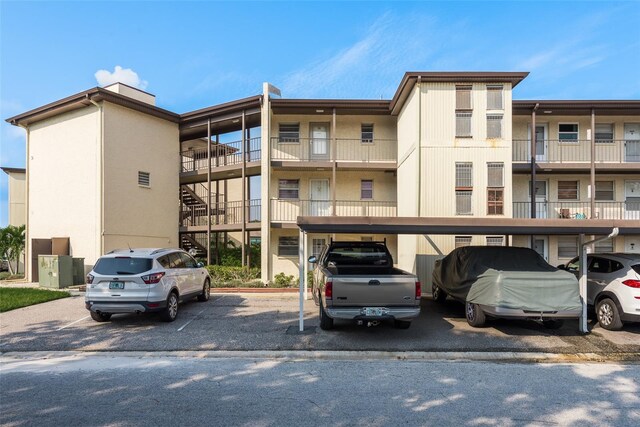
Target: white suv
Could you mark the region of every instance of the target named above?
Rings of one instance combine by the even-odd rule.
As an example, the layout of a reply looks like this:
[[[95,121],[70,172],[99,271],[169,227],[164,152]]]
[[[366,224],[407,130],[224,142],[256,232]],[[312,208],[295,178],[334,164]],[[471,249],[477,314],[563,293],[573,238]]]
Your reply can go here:
[[[98,259],[92,270],[87,276],[87,285],[85,297],[85,305],[94,320],[100,322],[108,321],[114,313],[129,313],[160,312],[162,320],[170,322],[176,319],[178,312],[178,303],[195,297],[200,301],[207,301],[210,296],[210,277],[202,263],[198,263],[187,253],[178,249],[127,249],[113,251]]]

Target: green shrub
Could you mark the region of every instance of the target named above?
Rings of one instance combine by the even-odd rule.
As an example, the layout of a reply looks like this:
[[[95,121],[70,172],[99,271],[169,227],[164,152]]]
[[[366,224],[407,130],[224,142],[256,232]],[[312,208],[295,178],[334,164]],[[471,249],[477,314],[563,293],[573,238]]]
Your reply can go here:
[[[243,284],[254,285],[250,287],[255,287],[255,282],[260,280],[260,268],[253,268],[213,265],[207,265],[207,269],[211,277],[212,283],[212,287],[239,287]]]
[[[295,287],[298,285],[298,280],[295,276],[291,275],[286,275],[282,272],[275,275],[273,280],[272,286],[276,288]]]

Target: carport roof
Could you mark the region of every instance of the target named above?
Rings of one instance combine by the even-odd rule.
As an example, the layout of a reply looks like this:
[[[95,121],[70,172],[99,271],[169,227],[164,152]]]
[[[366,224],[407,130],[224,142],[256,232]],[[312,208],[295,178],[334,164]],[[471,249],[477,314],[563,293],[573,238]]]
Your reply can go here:
[[[635,220],[573,219],[531,219],[509,218],[472,218],[462,217],[458,218],[428,217],[355,217],[329,216],[299,216],[297,220],[297,224],[301,231],[316,233],[348,233],[409,234],[421,235],[432,234],[464,234],[531,235],[539,234],[558,235],[575,235],[579,234],[598,235],[605,235],[610,233],[613,228],[619,228],[619,235],[631,235],[640,234],[640,221]]]

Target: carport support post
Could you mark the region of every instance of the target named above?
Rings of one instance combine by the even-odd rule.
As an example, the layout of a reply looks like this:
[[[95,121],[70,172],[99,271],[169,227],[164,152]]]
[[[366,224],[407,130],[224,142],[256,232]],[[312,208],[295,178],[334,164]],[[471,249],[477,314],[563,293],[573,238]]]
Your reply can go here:
[[[579,331],[584,334],[588,334],[587,319],[587,249],[586,251],[587,245],[584,244],[585,240],[585,234],[580,234],[579,239],[580,254],[579,255],[579,270],[580,274],[579,283],[580,300],[582,305],[579,323]]]
[[[300,332],[304,331],[304,302],[306,290],[304,272],[304,267],[305,261],[304,257],[305,245],[305,241],[306,233],[300,229],[299,234],[299,330]]]

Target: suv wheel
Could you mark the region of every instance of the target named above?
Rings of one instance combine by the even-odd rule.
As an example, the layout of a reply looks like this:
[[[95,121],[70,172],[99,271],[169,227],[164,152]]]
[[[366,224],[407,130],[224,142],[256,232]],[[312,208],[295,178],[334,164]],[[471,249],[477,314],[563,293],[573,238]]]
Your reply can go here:
[[[203,302],[207,302],[210,298],[210,283],[209,279],[206,279],[203,286],[203,292],[197,297],[198,301]]]
[[[447,294],[438,286],[434,283],[433,285],[432,283],[432,297],[434,301],[438,302],[442,302],[446,300],[447,296]]]
[[[100,322],[104,322],[109,321],[111,317],[111,313],[100,313],[92,311],[90,312],[91,318],[95,321]]]
[[[621,319],[616,305],[613,300],[606,298],[598,302],[596,309],[596,313],[599,324],[605,329],[610,330],[618,330],[622,328],[623,324]]]
[[[474,327],[481,327],[485,325],[486,317],[484,313],[480,307],[476,304],[468,302],[466,302],[465,309],[466,317],[468,324]]]
[[[173,322],[177,318],[178,310],[178,296],[175,292],[171,292],[167,300],[167,306],[161,314],[161,319],[166,322]]]

